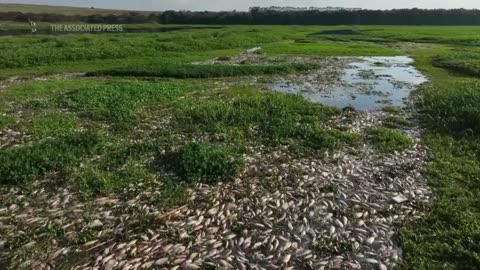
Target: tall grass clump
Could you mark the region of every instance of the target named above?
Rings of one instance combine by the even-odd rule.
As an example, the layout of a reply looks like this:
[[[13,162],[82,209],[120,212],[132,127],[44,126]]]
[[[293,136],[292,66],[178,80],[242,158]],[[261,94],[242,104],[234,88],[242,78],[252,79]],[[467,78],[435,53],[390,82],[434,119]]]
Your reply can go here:
[[[179,152],[175,154],[176,158],[171,159],[177,163],[172,165],[179,176],[184,180],[191,182],[195,182],[199,181],[208,184],[213,184],[219,181],[229,180],[237,176],[244,166],[244,162],[242,158],[231,150],[225,147],[217,145],[209,144],[189,143],[182,148]]]
[[[161,66],[142,68],[138,68],[134,67],[130,68],[121,68],[87,73],[87,76],[119,76],[142,77],[159,77],[182,78],[200,78],[223,77],[243,76],[250,75],[272,74],[293,73],[293,72],[310,70],[319,67],[313,64],[263,65],[213,65],[175,64],[166,64]]]
[[[433,58],[432,62],[434,66],[444,68],[458,72],[468,75],[480,77],[480,53],[476,54],[468,53],[463,53],[461,54],[443,55],[437,56]]]
[[[478,134],[480,131],[480,82],[476,81],[466,81],[442,86],[440,85],[434,88],[425,89],[424,94],[424,100],[421,105],[424,112],[426,123],[433,130],[446,134],[464,135],[465,134]]]
[[[370,131],[373,141],[378,148],[383,151],[387,152],[396,151],[400,151],[404,150],[413,144],[413,140],[405,134],[400,131],[395,129],[385,128],[375,128]]]

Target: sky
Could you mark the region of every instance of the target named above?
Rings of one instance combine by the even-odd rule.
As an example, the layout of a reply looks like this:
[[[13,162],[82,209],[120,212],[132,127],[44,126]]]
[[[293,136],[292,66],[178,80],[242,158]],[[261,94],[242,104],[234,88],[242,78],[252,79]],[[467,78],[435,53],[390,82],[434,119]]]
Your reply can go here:
[[[287,6],[310,7],[310,6],[323,7],[327,6],[375,9],[412,8],[480,8],[480,0],[403,0],[399,1],[385,0],[21,0],[17,1],[5,0],[0,0],[0,3],[44,4],[53,5],[89,7],[117,9],[159,11],[164,10],[216,10],[246,10],[252,6]]]

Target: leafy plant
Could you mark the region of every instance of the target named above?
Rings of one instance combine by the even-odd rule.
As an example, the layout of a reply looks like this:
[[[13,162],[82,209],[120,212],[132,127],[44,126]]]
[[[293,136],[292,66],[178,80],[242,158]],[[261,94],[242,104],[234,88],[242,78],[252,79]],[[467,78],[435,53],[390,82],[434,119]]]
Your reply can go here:
[[[209,144],[189,143],[181,149],[182,150],[178,153],[178,165],[176,166],[176,170],[181,177],[186,180],[192,182],[198,181],[209,184],[212,184],[218,181],[228,180],[237,176],[240,172],[244,165],[243,159],[237,154],[225,147]]]
[[[20,184],[34,180],[37,177],[44,175],[49,172],[65,170],[77,164],[82,157],[86,155],[90,155],[102,149],[106,143],[106,139],[105,135],[97,131],[88,131],[83,133],[75,133],[61,136],[57,138],[51,139],[39,144],[8,149],[5,151],[0,152],[0,184]]]
[[[374,128],[371,132],[372,137],[375,144],[380,150],[388,152],[391,151],[400,151],[404,150],[413,144],[413,140],[402,132],[398,130],[386,128]]]

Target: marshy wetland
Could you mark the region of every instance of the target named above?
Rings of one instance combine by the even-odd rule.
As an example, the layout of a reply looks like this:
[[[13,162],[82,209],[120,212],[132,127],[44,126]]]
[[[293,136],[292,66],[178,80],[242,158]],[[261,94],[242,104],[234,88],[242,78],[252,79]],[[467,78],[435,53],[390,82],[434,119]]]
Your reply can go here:
[[[354,28],[311,26],[225,26],[140,33],[4,36],[0,43],[0,269],[424,269],[475,269],[480,266],[480,210],[479,206],[480,152],[480,86],[475,59],[480,59],[478,27],[360,26]]]
[[[285,80],[277,82],[273,85],[273,89],[277,91],[296,94],[300,94],[310,101],[341,108],[350,107],[360,110],[378,110],[385,106],[404,107],[409,101],[410,93],[420,85],[427,82],[429,80],[417,70],[413,65],[413,59],[405,56],[397,56],[393,57],[367,57],[338,60],[349,63],[344,67],[343,74],[338,78],[334,78],[333,87],[330,85],[318,86],[327,79],[317,77],[313,81],[301,81],[297,83],[291,81]]]

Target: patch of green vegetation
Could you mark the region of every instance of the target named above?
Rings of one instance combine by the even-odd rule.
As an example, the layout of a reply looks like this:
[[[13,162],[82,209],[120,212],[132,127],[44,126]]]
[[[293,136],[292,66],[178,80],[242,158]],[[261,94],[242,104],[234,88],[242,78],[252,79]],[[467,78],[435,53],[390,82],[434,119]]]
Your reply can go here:
[[[446,134],[455,134],[459,135],[466,134],[478,134],[480,131],[480,105],[480,81],[458,81],[454,84],[436,85],[432,87],[424,89],[424,101],[422,108],[429,127],[434,130]]]
[[[386,106],[382,108],[382,111],[393,114],[397,114],[401,112],[401,109],[398,107],[390,106]]]
[[[89,228],[85,227],[79,231],[77,236],[74,240],[73,243],[76,245],[84,245],[84,244],[96,239],[97,237],[98,231],[93,228]]]
[[[264,47],[263,51],[270,54],[283,54],[306,55],[335,56],[386,56],[397,55],[400,53],[390,48],[377,45],[373,43],[348,43],[342,44],[331,42],[317,42],[313,43],[280,43],[268,45]]]
[[[455,52],[446,54],[438,55],[433,58],[432,63],[434,66],[444,68],[458,72],[468,75],[480,77],[480,50],[476,49],[462,48],[462,52]]]
[[[421,68],[431,76],[433,85],[422,89],[424,95],[423,102],[418,104],[423,113],[423,121],[427,130],[426,143],[432,151],[432,160],[429,167],[429,184],[433,189],[436,198],[429,207],[428,215],[422,220],[413,224],[406,224],[401,231],[401,239],[405,252],[405,257],[401,264],[399,269],[418,269],[422,270],[435,269],[477,269],[480,265],[480,196],[480,137],[478,131],[478,118],[480,114],[478,107],[479,79],[465,77],[458,73],[452,73],[431,66],[431,56],[450,52],[441,47],[435,47],[415,52],[416,59]],[[444,38],[451,38],[456,35],[454,33]],[[469,43],[474,41],[472,35]]]
[[[8,88],[6,91],[0,92],[1,101],[16,102],[20,102],[22,103],[32,101],[38,102],[47,100],[61,93],[72,89],[104,84],[106,82],[102,80],[83,80],[79,79],[75,80],[59,79],[50,79],[52,80],[30,81],[16,84]]]
[[[242,233],[246,228],[245,224],[241,223],[237,223],[231,226],[231,231],[239,236],[242,234]]]
[[[324,239],[322,238],[314,243],[313,244],[313,249],[317,252],[323,255],[338,255],[352,252],[353,250],[353,246],[354,246],[352,241],[341,242],[329,239]]]
[[[197,131],[221,134],[225,134],[227,141],[241,141],[247,139],[258,139],[275,144],[284,142],[289,139],[295,139],[313,148],[335,147],[344,142],[353,142],[355,136],[336,131],[327,131],[321,128],[321,124],[331,117],[341,113],[338,109],[308,102],[303,97],[285,94],[265,92],[261,92],[251,88],[236,88],[228,91],[222,98],[208,99],[200,103],[188,101],[180,106],[181,108],[176,115],[179,128],[188,131]]]
[[[189,182],[195,182],[199,181],[208,184],[213,184],[219,181],[223,181],[232,179],[240,173],[244,165],[244,161],[240,156],[231,150],[223,146],[208,144],[190,143],[186,145],[177,153],[172,154],[173,167],[182,180],[185,180]]]
[[[217,60],[222,61],[228,61],[232,59],[231,57],[227,56],[221,56],[217,58]]]
[[[187,193],[186,191],[189,186],[189,183],[179,183],[170,179],[164,179],[161,194],[155,195],[153,202],[156,206],[166,209],[169,209],[175,206],[181,205],[186,203],[188,199]]]
[[[384,26],[380,28],[373,26],[356,26],[350,31],[361,32],[363,35],[313,35],[320,32],[342,30],[340,26],[254,26],[226,26],[221,29],[205,29],[197,28],[190,31],[155,33],[137,33],[98,35],[82,34],[57,37],[39,36],[5,37],[0,45],[0,75],[35,74],[102,70],[123,67],[143,67],[153,63],[160,64],[180,62],[187,63],[225,56],[229,56],[251,47],[262,46],[266,52],[277,54],[322,55],[334,56],[343,55],[361,56],[378,55],[396,55],[398,52],[385,46],[395,41],[473,45],[479,45],[478,27],[456,26]],[[144,24],[131,27],[154,28],[171,27],[155,24]],[[307,40],[309,43],[287,42],[293,40]],[[60,48],[57,44],[64,44]]]
[[[55,37],[41,36],[3,37],[0,46],[0,80],[13,76],[106,70],[135,71],[140,76],[208,77],[295,72],[303,70],[289,66],[271,67],[260,66],[228,67],[193,67],[192,62],[218,58],[228,61],[232,56],[252,47],[261,46],[264,52],[272,54],[326,56],[398,55],[403,53],[388,47],[396,47],[414,56],[418,67],[432,78],[433,86],[421,88],[419,106],[428,135],[425,142],[432,151],[432,163],[429,168],[430,185],[434,188],[435,199],[424,219],[414,224],[406,224],[402,230],[401,239],[405,253],[400,269],[477,269],[479,265],[480,185],[479,93],[478,64],[479,27],[457,26],[351,26],[353,35],[342,26],[253,26],[249,25],[164,33],[91,35],[86,34]],[[24,184],[47,175],[76,186],[79,190],[92,195],[115,192],[131,184],[142,184],[160,176],[150,166],[151,160],[158,152],[205,135],[212,144],[201,144],[203,151],[190,151],[187,168],[193,178],[201,178],[213,171],[217,175],[233,175],[229,157],[237,155],[246,143],[287,144],[301,155],[312,149],[335,148],[345,143],[358,144],[359,135],[324,128],[325,124],[342,112],[333,108],[310,103],[299,97],[262,92],[245,88],[209,92],[200,80],[178,80],[144,81],[110,79],[54,79],[18,82],[0,91],[0,129],[16,123],[33,135],[28,144],[0,150],[0,184]],[[46,232],[36,230],[11,247],[12,254],[38,261],[44,261],[56,242],[64,241],[60,231],[53,227]],[[160,179],[163,191],[151,200],[160,208],[173,207],[186,201],[185,189],[192,183]],[[147,106],[173,114],[170,128],[146,135],[139,124],[142,116],[159,119],[164,116],[139,110]],[[407,148],[411,141],[401,132],[383,128],[372,135],[380,149]],[[111,140],[101,131],[105,123],[124,123],[133,129]],[[150,216],[142,216],[130,225],[144,230],[155,224]],[[349,252],[346,246],[324,251],[328,253]],[[398,118],[387,118],[387,123],[407,124]],[[50,115],[56,109],[69,110],[66,114]],[[38,243],[30,247],[22,247],[33,238]],[[398,108],[385,108],[388,113],[398,114]],[[81,243],[94,237],[87,231]],[[75,133],[80,127],[95,131]],[[214,182],[224,176],[214,177],[207,177]],[[47,235],[50,239],[38,238],[39,234]],[[311,35],[326,31],[327,35]],[[139,27],[160,27],[155,24]],[[195,89],[207,91],[190,93]],[[410,42],[396,44],[397,40]]]
[[[147,137],[143,137],[144,141],[138,143],[128,144],[123,144],[122,147],[118,147],[107,153],[99,160],[97,164],[101,169],[109,171],[121,171],[121,168],[125,166],[126,161],[133,160],[140,161],[146,159],[154,154],[162,144],[165,145],[169,145],[172,143],[169,138],[155,137],[158,135],[154,133],[155,138]],[[161,142],[158,141],[160,139],[164,140]]]
[[[304,140],[303,144],[307,147],[314,149],[321,149],[325,148],[334,149],[340,148],[342,144],[358,145],[360,141],[360,137],[358,134],[338,131],[327,131],[317,126],[309,127],[304,128],[300,128],[297,135]]]
[[[2,129],[16,122],[16,117],[9,115],[0,115],[0,129]]]
[[[459,44],[478,45],[480,38],[475,34],[479,27],[477,26],[389,26],[380,28],[373,26],[357,26],[356,28],[363,30],[363,36],[349,36],[348,39],[359,40],[363,40],[387,42],[398,41],[403,41],[421,43],[454,44]]]
[[[326,193],[330,193],[337,194],[339,189],[337,185],[335,184],[329,184],[325,186],[321,186],[320,191]]]
[[[147,159],[154,156],[157,144],[156,141],[146,137],[147,143],[131,144],[124,141],[121,144],[117,143],[113,147],[109,147],[97,155],[94,160],[82,159],[82,166],[72,166],[69,171],[68,183],[73,185],[78,190],[87,196],[96,196],[100,194],[106,194],[119,191],[127,187],[131,184],[150,183],[158,176],[151,170],[150,165]]]
[[[480,201],[479,197],[480,191],[480,140],[474,141],[466,139],[457,140],[448,136],[432,135],[426,139],[434,154],[433,162],[429,168],[430,185],[432,186],[436,198],[426,218],[419,223],[406,225],[401,232],[402,243],[405,248],[405,261],[402,265],[402,269],[476,269],[480,264]]]
[[[388,63],[382,62],[374,62],[374,65],[377,67],[389,67],[390,65]]]
[[[128,186],[128,185],[140,182],[145,183],[152,179],[153,176],[148,168],[146,168],[143,164],[139,164],[132,160],[127,160],[122,167],[114,171],[104,170],[95,166],[90,164],[78,169],[73,173],[76,174],[75,183],[81,191],[87,194],[97,194],[101,193],[105,194],[119,190]]]
[[[275,74],[290,73],[318,68],[318,66],[313,64],[300,64],[278,65],[205,65],[195,64],[173,65],[166,64],[161,66],[144,68],[125,68],[109,70],[87,73],[87,76],[110,76],[151,77],[189,78],[229,77],[236,76]]]
[[[23,184],[31,181],[50,172],[63,171],[70,168],[78,163],[81,158],[101,151],[105,146],[108,140],[104,134],[98,131],[87,131],[87,132],[64,135],[54,139],[49,139],[42,143],[33,145],[7,149],[0,154],[0,184]]]
[[[52,113],[38,118],[33,118],[32,120],[25,124],[25,129],[28,134],[40,139],[50,137],[64,136],[72,133],[79,128],[80,124],[80,120],[74,116],[70,115],[66,115],[61,113],[56,112],[55,115],[52,111]]]
[[[198,85],[186,82],[172,81],[153,82],[137,81],[123,81],[119,82],[113,82],[108,84],[77,89],[60,97],[57,101],[60,106],[75,110],[81,115],[93,120],[117,123],[124,125],[130,124],[135,118],[137,109],[141,106],[171,100],[182,95],[188,90]]]
[[[402,132],[398,130],[386,128],[375,128],[369,133],[371,133],[374,144],[382,151],[388,152],[393,151],[402,151],[404,150],[413,144],[413,140]]]
[[[405,127],[412,126],[412,122],[402,117],[393,115],[395,116],[389,116],[385,118],[384,123],[387,127],[395,128],[400,127]]]
[[[175,53],[179,54],[238,48],[246,48],[255,46],[259,44],[280,41],[287,35],[294,35],[294,31],[285,31],[281,34],[270,31],[252,32],[240,27],[234,30],[230,29],[199,29],[192,31],[156,33],[139,33],[96,35],[89,42],[89,46],[85,46],[85,42],[79,42],[79,38],[90,37],[90,35],[68,35],[49,39],[39,36],[26,36],[9,38],[0,44],[0,69],[9,69],[50,66],[60,64],[94,60],[96,63],[115,59],[140,58],[144,57],[153,58],[161,57],[169,53]],[[90,67],[95,67],[95,63],[91,63]],[[117,39],[113,43],[112,39]]]

